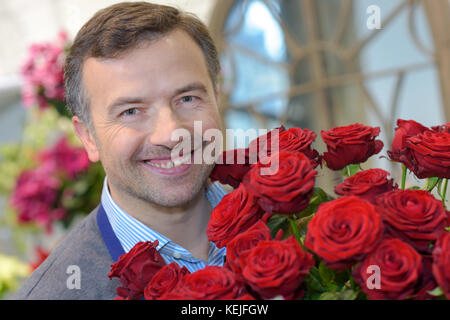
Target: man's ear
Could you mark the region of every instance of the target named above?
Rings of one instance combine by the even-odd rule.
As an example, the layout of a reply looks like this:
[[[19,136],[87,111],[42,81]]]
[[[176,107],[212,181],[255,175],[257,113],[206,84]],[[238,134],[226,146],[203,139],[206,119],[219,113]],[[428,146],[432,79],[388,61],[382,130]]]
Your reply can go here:
[[[72,123],[74,127],[76,134],[83,144],[84,148],[88,155],[90,161],[95,162],[99,161],[99,153],[97,144],[95,139],[86,124],[80,119],[76,116],[72,116]]]

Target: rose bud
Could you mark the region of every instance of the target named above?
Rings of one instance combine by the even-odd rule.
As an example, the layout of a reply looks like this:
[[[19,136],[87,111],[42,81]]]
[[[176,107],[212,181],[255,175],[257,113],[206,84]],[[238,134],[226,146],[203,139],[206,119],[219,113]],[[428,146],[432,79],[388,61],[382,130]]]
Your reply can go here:
[[[387,179],[390,173],[382,169],[370,169],[358,172],[352,176],[347,178],[340,184],[335,187],[336,194],[341,195],[353,195],[358,196],[374,204],[375,204],[375,198],[381,194],[398,188],[397,184],[394,185],[393,179]]]
[[[380,134],[380,127],[370,127],[357,123],[347,126],[339,127],[335,127],[327,131],[321,131],[321,136],[327,147],[327,152],[323,153],[323,158],[330,169],[335,170],[340,170],[350,164],[358,164],[366,161],[371,156],[380,152],[383,147],[383,141],[374,139]]]

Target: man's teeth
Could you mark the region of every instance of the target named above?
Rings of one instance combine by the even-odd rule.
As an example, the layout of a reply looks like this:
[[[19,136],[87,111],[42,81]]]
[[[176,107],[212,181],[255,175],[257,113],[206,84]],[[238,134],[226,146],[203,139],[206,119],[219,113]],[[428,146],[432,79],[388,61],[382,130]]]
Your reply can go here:
[[[172,168],[177,167],[188,162],[188,159],[184,158],[179,158],[173,161],[170,160],[164,163],[154,163],[150,161],[145,161],[145,163],[150,165],[154,167],[161,168]]]
[[[146,161],[146,163],[154,167],[161,168],[171,168],[175,167],[174,163],[171,161],[165,162],[167,163],[162,163],[158,164],[150,162],[151,161]]]

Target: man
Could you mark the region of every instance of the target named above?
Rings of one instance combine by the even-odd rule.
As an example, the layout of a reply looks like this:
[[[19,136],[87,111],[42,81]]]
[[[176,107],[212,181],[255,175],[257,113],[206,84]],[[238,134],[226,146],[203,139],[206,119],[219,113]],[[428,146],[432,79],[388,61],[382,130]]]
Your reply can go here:
[[[207,239],[206,229],[212,209],[226,192],[217,184],[211,184],[208,179],[214,165],[172,162],[171,151],[181,142],[170,138],[175,129],[184,129],[194,135],[194,121],[201,121],[203,130],[221,128],[217,102],[217,79],[220,68],[216,49],[205,26],[196,18],[174,8],[142,2],[116,4],[99,11],[82,28],[77,35],[66,61],[65,74],[67,104],[73,115],[72,121],[76,132],[92,162],[101,161],[106,173],[100,206],[71,231],[49,257],[30,277],[13,298],[18,299],[112,299],[117,296],[116,289],[120,284],[116,278],[111,280],[107,277],[111,264],[140,241],[160,241],[157,249],[167,263],[175,261],[181,266],[185,266],[192,272],[208,265],[223,265],[225,249],[219,249]],[[184,159],[206,146],[208,142],[204,141],[201,145],[192,145]]]

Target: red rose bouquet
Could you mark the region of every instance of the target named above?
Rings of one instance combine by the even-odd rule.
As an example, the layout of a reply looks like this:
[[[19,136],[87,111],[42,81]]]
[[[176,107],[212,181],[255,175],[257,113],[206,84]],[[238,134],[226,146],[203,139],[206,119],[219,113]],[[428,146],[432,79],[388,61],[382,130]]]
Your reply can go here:
[[[114,264],[111,276],[119,277],[123,286],[118,289],[119,298],[174,299],[432,299],[450,299],[450,213],[446,209],[446,196],[450,164],[450,128],[448,124],[428,128],[414,121],[399,119],[391,149],[387,153],[391,161],[400,162],[404,173],[399,184],[391,177],[389,172],[378,168],[363,170],[360,164],[383,149],[384,143],[377,139],[381,129],[355,124],[320,132],[328,150],[322,156],[312,146],[317,134],[307,129],[280,127],[276,136],[274,130],[250,142],[248,148],[226,151],[221,157],[240,155],[245,161],[241,164],[218,164],[210,175],[211,180],[231,185],[234,189],[214,208],[206,231],[209,239],[219,247],[227,247],[226,261],[222,267],[210,266],[192,273],[174,263],[161,265],[154,244],[148,243],[144,248],[153,252],[146,255],[137,254],[134,249]],[[329,169],[341,171],[345,177],[333,188],[338,197],[334,198],[315,185],[318,172]],[[405,181],[408,170],[419,179],[426,179],[424,185],[405,188]],[[271,140],[278,137],[277,150],[271,150]],[[155,260],[151,263],[142,261],[142,256]],[[251,164],[252,152],[256,152],[256,162]],[[144,263],[153,266],[144,272]]]

